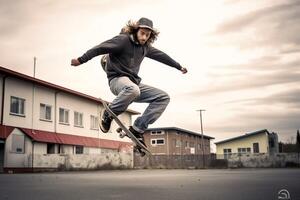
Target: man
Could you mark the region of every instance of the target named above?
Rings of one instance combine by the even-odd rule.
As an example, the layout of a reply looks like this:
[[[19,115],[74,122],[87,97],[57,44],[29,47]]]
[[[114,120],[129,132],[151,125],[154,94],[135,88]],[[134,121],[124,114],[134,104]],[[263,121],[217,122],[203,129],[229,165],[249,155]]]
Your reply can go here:
[[[124,112],[132,102],[150,103],[142,115],[136,119],[133,125],[128,128],[143,144],[143,132],[147,129],[148,125],[153,123],[162,115],[170,100],[168,94],[161,90],[141,83],[141,79],[138,74],[142,60],[146,57],[150,58],[180,70],[183,74],[187,73],[187,69],[183,67],[166,54],[150,45],[156,40],[159,33],[153,27],[153,22],[146,18],[142,18],[135,22],[129,21],[127,25],[122,29],[121,33],[113,38],[98,45],[89,50],[79,58],[71,60],[71,66],[77,66],[86,62],[96,56],[106,54],[101,60],[101,63],[106,72],[111,92],[117,96],[109,106],[110,109],[117,115],[118,115]],[[109,131],[112,121],[112,117],[104,109],[101,113],[100,129],[105,133]]]

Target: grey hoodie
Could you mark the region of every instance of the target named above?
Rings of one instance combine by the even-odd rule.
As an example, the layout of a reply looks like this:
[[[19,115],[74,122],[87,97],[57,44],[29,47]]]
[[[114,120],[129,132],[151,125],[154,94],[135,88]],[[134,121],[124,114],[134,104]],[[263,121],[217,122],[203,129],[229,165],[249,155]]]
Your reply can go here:
[[[96,46],[89,50],[78,59],[81,64],[86,62],[96,56],[104,54],[110,54],[107,58],[107,64],[106,69],[107,75],[109,82],[116,77],[127,76],[132,81],[137,84],[140,84],[141,79],[138,75],[141,63],[145,57],[150,58],[180,70],[181,68],[180,64],[163,52],[151,46],[145,45],[141,45],[137,42],[135,40],[132,35],[125,34],[121,33],[113,38],[102,43]]]

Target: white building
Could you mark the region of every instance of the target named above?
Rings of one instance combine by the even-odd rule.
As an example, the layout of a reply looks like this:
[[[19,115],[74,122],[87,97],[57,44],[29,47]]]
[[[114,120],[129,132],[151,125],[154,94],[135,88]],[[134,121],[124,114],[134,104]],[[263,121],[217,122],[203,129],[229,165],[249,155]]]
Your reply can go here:
[[[68,169],[83,169],[116,168],[133,168],[133,153],[131,140],[127,138],[121,139],[115,131],[117,127],[114,121],[110,132],[105,134],[98,130],[98,114],[103,108],[101,101],[97,98],[84,94],[47,82],[1,67],[0,68],[0,169],[6,172],[47,170]],[[131,124],[131,116],[139,113],[128,109],[124,114],[120,115],[121,120],[128,126]]]

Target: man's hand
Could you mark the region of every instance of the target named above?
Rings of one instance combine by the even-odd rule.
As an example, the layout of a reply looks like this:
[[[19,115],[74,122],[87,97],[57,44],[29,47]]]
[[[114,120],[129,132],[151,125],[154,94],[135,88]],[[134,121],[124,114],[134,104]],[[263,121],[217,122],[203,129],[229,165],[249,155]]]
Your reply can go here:
[[[73,66],[77,66],[81,64],[78,60],[79,59],[72,59],[71,62],[72,67]]]
[[[185,68],[183,67],[179,70],[184,74],[185,74],[189,71]]]

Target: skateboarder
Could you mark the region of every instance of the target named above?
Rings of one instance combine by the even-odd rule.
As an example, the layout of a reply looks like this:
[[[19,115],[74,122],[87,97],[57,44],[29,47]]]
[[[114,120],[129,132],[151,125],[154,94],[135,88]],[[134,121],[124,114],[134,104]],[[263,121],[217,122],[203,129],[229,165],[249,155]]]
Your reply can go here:
[[[96,46],[89,50],[79,58],[70,60],[72,66],[77,66],[86,62],[98,55],[106,55],[100,60],[106,72],[111,92],[117,96],[108,107],[117,115],[119,115],[125,111],[132,102],[150,103],[141,116],[136,119],[133,125],[128,128],[140,141],[144,143],[143,134],[149,124],[153,123],[159,118],[166,108],[170,100],[169,94],[159,89],[141,83],[141,79],[138,75],[141,63],[145,56],[180,70],[183,74],[187,73],[187,69],[183,67],[165,53],[153,47],[152,44],[157,38],[159,32],[153,28],[153,23],[150,19],[142,18],[135,22],[129,21],[126,26],[122,29],[120,34]],[[101,113],[100,129],[105,133],[109,131],[112,122],[112,118],[105,109]]]

